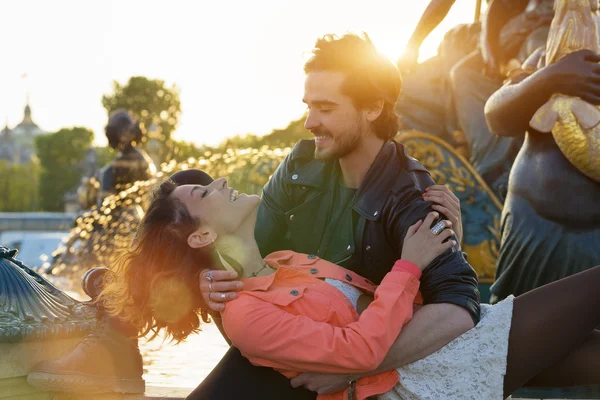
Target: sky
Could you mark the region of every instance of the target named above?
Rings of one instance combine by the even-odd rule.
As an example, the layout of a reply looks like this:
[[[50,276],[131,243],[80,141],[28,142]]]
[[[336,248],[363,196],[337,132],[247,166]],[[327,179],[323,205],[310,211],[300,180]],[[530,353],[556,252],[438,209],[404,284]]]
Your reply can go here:
[[[0,68],[0,123],[12,127],[21,122],[28,92],[34,121],[45,131],[54,131],[63,127],[84,126],[95,131],[95,144],[105,145],[103,130],[107,115],[101,104],[102,95],[111,91],[113,79],[124,83],[132,76],[141,75],[175,84],[180,92],[182,114],[174,138],[201,144],[217,145],[226,137],[248,133],[263,135],[302,116],[305,106],[302,101],[304,75],[302,69],[317,38],[328,33],[367,32],[379,50],[395,61],[402,51],[429,0],[220,0],[216,1],[200,0],[113,0],[0,0],[0,53],[2,57]],[[434,55],[444,32],[459,23],[472,22],[476,0],[457,0],[450,14],[422,46],[421,60]]]

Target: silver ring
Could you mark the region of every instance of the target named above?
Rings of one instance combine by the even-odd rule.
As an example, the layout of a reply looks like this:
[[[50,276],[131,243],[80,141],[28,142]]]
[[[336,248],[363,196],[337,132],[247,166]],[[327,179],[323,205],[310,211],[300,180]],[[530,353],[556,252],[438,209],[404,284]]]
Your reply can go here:
[[[437,235],[441,233],[446,227],[444,221],[441,221],[439,222],[431,228],[431,232],[435,235]]]
[[[220,297],[222,301],[226,300],[226,294],[222,293],[221,293]]]
[[[214,282],[212,282],[210,283],[209,284],[209,289],[211,293],[214,292],[213,287],[212,289],[212,284]]]
[[[213,281],[212,274],[212,270],[209,270],[206,274],[205,276],[208,281],[211,282]]]

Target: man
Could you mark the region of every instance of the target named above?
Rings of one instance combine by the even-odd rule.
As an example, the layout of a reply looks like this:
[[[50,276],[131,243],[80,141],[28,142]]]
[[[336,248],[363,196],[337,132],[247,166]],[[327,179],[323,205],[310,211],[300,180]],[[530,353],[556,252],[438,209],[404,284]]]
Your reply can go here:
[[[402,243],[408,227],[432,211],[427,187],[433,184],[430,176],[420,164],[406,155],[402,146],[392,140],[397,130],[397,120],[393,110],[401,88],[401,80],[395,67],[378,53],[367,36],[347,35],[340,38],[328,35],[317,41],[312,58],[304,65],[306,74],[304,100],[308,108],[306,127],[315,136],[315,140],[299,142],[264,187],[255,234],[262,254],[285,249],[318,256],[353,270],[377,284],[401,256]],[[435,260],[420,281],[424,304],[405,328],[378,370],[389,370],[427,356],[474,326],[479,319],[479,297],[476,274],[456,247]],[[232,347],[217,367],[191,395],[190,399],[237,398],[251,392],[262,399],[313,399],[316,394],[305,391],[292,391],[288,380],[272,369],[253,366]],[[205,302],[215,311],[223,310],[223,301],[234,299],[242,283],[222,281],[231,278],[228,272],[213,271],[211,281],[201,274],[200,285]],[[330,376],[338,391],[338,383],[349,384],[346,376]]]
[[[496,280],[491,289],[493,303],[511,294],[519,295],[540,286],[600,264],[600,184],[587,177],[566,159],[551,134],[537,132],[528,124],[535,112],[556,93],[580,98],[594,105],[600,105],[600,56],[588,50],[572,53],[552,65],[544,66],[544,48],[539,48],[523,66],[521,74],[517,75],[488,100],[485,111],[488,123],[492,132],[500,136],[512,136],[526,133],[526,138],[511,172],[507,197],[502,216],[502,238],[497,267]]]

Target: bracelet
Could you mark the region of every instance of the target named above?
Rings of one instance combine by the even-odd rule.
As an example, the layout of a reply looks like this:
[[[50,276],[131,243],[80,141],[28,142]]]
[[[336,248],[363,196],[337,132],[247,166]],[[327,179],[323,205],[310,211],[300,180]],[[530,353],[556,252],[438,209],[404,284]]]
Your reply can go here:
[[[356,387],[357,380],[356,376],[349,375],[347,378],[349,387],[348,390],[348,400],[354,400]]]

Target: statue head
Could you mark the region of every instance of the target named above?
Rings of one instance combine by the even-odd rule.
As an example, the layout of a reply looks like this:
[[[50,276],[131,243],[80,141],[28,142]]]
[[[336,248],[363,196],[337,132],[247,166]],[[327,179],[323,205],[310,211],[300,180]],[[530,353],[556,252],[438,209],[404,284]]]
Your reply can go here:
[[[143,134],[138,123],[127,110],[119,109],[110,113],[108,122],[105,128],[105,133],[110,147],[117,150],[123,150],[128,147],[140,142]]]

